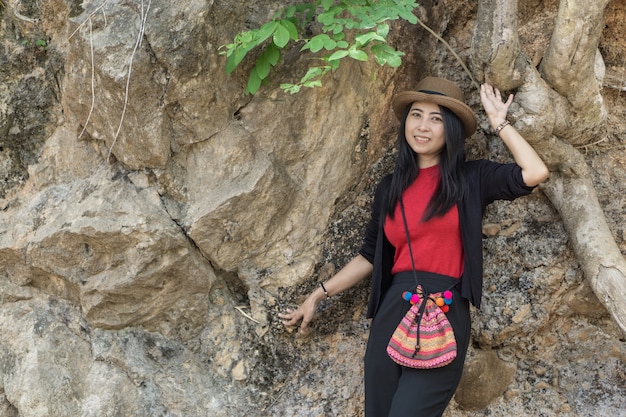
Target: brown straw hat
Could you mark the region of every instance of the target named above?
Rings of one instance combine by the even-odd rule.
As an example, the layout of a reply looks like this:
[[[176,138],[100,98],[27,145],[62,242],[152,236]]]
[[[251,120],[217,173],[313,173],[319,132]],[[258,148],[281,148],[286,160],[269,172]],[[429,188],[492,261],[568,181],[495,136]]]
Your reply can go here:
[[[397,94],[392,101],[392,108],[398,120],[402,120],[407,106],[416,101],[422,101],[433,102],[439,105],[447,108],[457,115],[463,124],[466,138],[471,136],[475,132],[477,124],[476,118],[471,108],[464,103],[464,96],[462,91],[455,83],[445,79],[436,77],[426,77],[420,81],[414,91],[404,91]]]

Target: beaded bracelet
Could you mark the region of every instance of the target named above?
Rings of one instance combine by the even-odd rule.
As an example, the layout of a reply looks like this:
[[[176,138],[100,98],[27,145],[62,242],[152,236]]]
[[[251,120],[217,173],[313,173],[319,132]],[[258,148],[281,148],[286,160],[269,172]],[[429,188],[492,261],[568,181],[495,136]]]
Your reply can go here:
[[[322,289],[325,294],[327,299],[330,298],[329,294],[325,287],[323,282],[320,282],[320,285]]]
[[[500,136],[499,135],[501,130],[505,127],[511,124],[510,123],[508,120],[507,120],[505,120],[497,126],[495,130],[496,135]]]

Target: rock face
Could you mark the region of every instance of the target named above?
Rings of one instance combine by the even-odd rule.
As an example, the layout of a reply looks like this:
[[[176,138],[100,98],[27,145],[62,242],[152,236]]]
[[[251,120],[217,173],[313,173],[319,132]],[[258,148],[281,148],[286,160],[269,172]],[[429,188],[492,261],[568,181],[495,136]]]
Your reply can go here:
[[[428,72],[460,79],[456,62],[427,33],[397,24],[394,31],[416,37],[401,70],[393,71],[368,64],[344,63],[320,88],[288,96],[275,86],[304,71],[307,61],[294,52],[255,97],[244,95],[245,70],[226,77],[218,47],[231,41],[236,33],[270,19],[282,2],[144,1],[0,1],[0,169],[3,181],[0,198],[0,416],[230,416],[234,415],[353,416],[362,414],[362,359],[369,323],[365,316],[367,282],[323,304],[314,332],[306,338],[285,331],[275,315],[296,302],[356,253],[368,215],[373,186],[392,166],[395,123],[389,107],[390,96]],[[554,211],[539,191],[526,199],[491,206],[485,220],[486,295],[482,311],[476,312],[467,378],[445,416],[488,415],[516,416],[537,415],[615,415],[626,407],[624,376],[626,344],[585,282],[567,246],[567,235]],[[615,123],[611,144],[588,155],[598,174],[598,186],[618,243],[624,248],[623,211],[615,201],[625,194],[626,160],[616,144],[623,144],[625,125]],[[467,48],[472,8],[464,2],[425,2],[426,18],[440,32],[448,31],[461,54]],[[467,144],[470,157],[509,158],[499,143],[480,130]],[[624,99],[608,88],[615,114],[623,111]],[[540,12],[547,17],[556,10],[548,4]],[[536,37],[528,47],[541,49]]]

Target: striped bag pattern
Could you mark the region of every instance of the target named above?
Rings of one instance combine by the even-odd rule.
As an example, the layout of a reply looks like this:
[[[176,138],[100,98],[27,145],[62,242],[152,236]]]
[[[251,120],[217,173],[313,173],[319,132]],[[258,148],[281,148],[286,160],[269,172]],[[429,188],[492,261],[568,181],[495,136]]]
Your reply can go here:
[[[400,365],[412,368],[423,369],[429,369],[441,367],[451,363],[457,356],[457,345],[452,327],[445,314],[435,302],[433,294],[420,303],[412,306],[405,315],[392,335],[387,348],[387,352],[391,359]]]

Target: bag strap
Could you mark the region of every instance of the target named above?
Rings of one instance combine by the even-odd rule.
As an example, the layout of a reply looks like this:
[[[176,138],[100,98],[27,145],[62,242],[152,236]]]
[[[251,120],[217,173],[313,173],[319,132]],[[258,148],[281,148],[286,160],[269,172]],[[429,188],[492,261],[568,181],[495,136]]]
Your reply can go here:
[[[415,357],[421,348],[420,341],[420,323],[424,313],[428,300],[431,299],[427,290],[422,286],[423,293],[421,303],[414,319],[416,326],[416,340],[414,350],[412,357]],[[400,197],[400,204],[408,246],[411,260],[414,277],[416,282],[416,286],[420,286],[417,276],[414,260],[409,232],[402,197]]]
[[[401,196],[399,201],[401,207],[401,211],[403,219],[406,236],[412,265],[412,268],[414,276],[416,283],[416,285],[419,285],[419,282],[417,276],[414,260],[411,243],[410,234],[409,236],[408,226],[405,213],[402,197]],[[426,293],[426,289],[424,289],[425,294]]]

